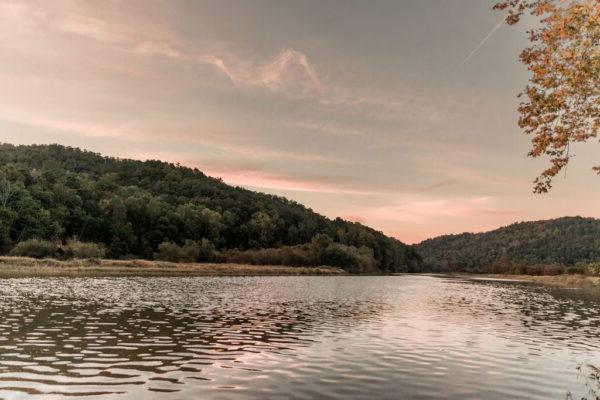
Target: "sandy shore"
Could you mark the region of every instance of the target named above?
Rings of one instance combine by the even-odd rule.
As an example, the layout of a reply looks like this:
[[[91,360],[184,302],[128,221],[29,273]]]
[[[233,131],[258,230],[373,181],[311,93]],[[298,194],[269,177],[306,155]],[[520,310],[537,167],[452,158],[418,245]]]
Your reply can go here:
[[[89,277],[124,276],[248,276],[271,275],[343,275],[347,274],[342,269],[324,266],[318,267],[299,267],[256,265],[228,264],[173,263],[169,262],[141,260],[69,260],[65,261],[50,259],[38,259],[18,257],[0,257],[0,278],[27,277],[74,276]]]
[[[528,282],[548,285],[560,287],[578,288],[589,287],[596,287],[600,288],[600,277],[581,275],[576,274],[570,275],[539,276],[529,275],[496,274],[483,274],[481,275],[467,275],[470,279],[495,280],[504,280]]]

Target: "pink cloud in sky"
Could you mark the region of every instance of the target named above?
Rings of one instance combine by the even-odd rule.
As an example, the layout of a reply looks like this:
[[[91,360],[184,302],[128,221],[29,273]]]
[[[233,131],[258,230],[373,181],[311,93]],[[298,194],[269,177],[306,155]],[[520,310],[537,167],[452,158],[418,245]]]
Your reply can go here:
[[[205,165],[197,165],[197,167],[205,173],[210,176],[222,178],[224,182],[233,185],[269,189],[281,191],[291,191],[338,194],[373,195],[379,192],[358,189],[334,183],[313,179],[299,178],[290,176],[274,174],[266,172],[249,169],[241,169],[221,168]],[[194,163],[187,162],[182,160],[182,165],[195,166]]]
[[[361,113],[371,117],[411,120],[432,119],[439,120],[443,109],[437,106],[430,95],[424,96],[406,85],[400,90],[381,91],[344,84],[335,79],[321,79],[313,62],[303,49],[283,46],[270,57],[258,56],[222,43],[209,43],[200,48],[151,20],[141,17],[131,20],[109,6],[56,0],[49,8],[33,3],[22,6],[10,3],[5,7],[16,22],[31,22],[36,15],[37,29],[49,28],[64,35],[78,36],[122,52],[140,56],[158,56],[167,58],[181,65],[203,64],[214,67],[215,72],[224,76],[238,88],[263,89],[293,97],[307,97],[318,102],[325,107]],[[446,102],[450,104],[461,104],[461,102]],[[203,79],[214,79],[217,75]]]
[[[401,203],[387,206],[375,207],[369,211],[369,216],[378,219],[393,220],[401,222],[424,223],[433,219],[446,218],[465,218],[490,214],[508,214],[515,213],[517,211],[494,207],[495,199],[489,196],[481,196],[483,197],[463,198],[422,198],[410,199]]]
[[[11,110],[4,110],[0,108],[0,117],[4,120],[26,125],[47,129],[74,133],[89,137],[100,138],[104,137],[109,138],[134,140],[146,138],[142,133],[125,125],[103,124],[99,123],[78,121],[75,119],[63,117],[52,117],[36,114],[38,115],[27,114],[23,112]]]
[[[228,78],[235,86],[266,88],[276,92],[285,89],[318,90],[322,85],[314,67],[306,54],[300,51],[289,48],[282,49],[271,59],[262,64],[254,62],[254,60],[245,60],[231,52],[218,56],[214,52],[198,53],[190,49],[180,49],[181,45],[171,44],[164,41],[144,41],[135,46],[132,52],[139,55],[163,56],[174,60],[192,63],[208,64],[214,67]],[[98,36],[99,41],[103,38]],[[83,35],[89,32],[82,32]]]
[[[241,168],[233,166],[215,166],[214,163],[206,163],[200,160],[182,157],[173,154],[159,153],[132,153],[127,155],[127,157],[143,160],[156,159],[173,163],[177,163],[193,168],[197,168],[207,175],[218,178],[231,185],[286,191],[312,192],[316,193],[339,194],[370,195],[380,194],[380,192],[361,189],[326,181],[327,180],[304,178],[272,173],[250,168]]]
[[[286,90],[298,94],[309,91],[317,90],[321,87],[321,83],[314,67],[305,53],[291,48],[283,48],[272,59],[262,63],[257,63],[252,60],[245,60],[230,52],[225,56],[220,56],[210,53],[195,55],[184,55],[180,57],[186,59],[211,65],[228,77],[231,82],[237,86],[246,87],[265,88],[275,92]],[[161,52],[166,55],[170,54],[168,49],[162,49]]]
[[[272,89],[276,90],[280,87],[285,84],[285,80],[289,78],[288,71],[295,66],[299,66],[315,88],[319,88],[321,85],[315,69],[309,60],[306,54],[297,50],[289,49],[284,49],[278,54],[272,62],[263,67],[260,76],[259,82]]]
[[[206,166],[200,168],[208,175],[222,178],[224,182],[233,185],[272,189],[286,191],[296,191],[326,193],[335,193],[339,194],[343,193],[356,192],[353,190],[344,188],[337,185],[318,181],[273,174],[259,171],[239,169],[239,170],[220,169]]]
[[[367,225],[378,227],[388,234],[406,243],[417,243],[425,239],[436,235],[454,232],[455,233],[466,231],[481,231],[495,228],[513,221],[520,211],[499,206],[500,202],[497,198],[490,196],[461,197],[431,196],[425,197],[421,194],[408,194],[404,199],[388,205],[358,208],[352,211],[363,217]],[[472,229],[476,225],[479,229]]]
[[[242,1],[233,8],[218,2],[167,2],[160,0],[104,1],[56,0],[50,1],[0,0],[0,54],[7,55],[0,64],[0,125],[5,139],[16,143],[56,141],[111,155],[139,159],[160,159],[194,167],[225,182],[287,196],[327,215],[358,221],[412,243],[434,234],[489,229],[518,219],[546,218],[568,213],[596,216],[593,202],[580,201],[582,187],[588,197],[599,196],[597,187],[588,184],[575,162],[570,168],[569,179],[543,198],[531,196],[529,183],[538,169],[525,158],[528,141],[515,124],[516,94],[526,81],[526,75],[519,75],[516,59],[505,54],[502,62],[478,52],[478,63],[469,64],[469,72],[450,68],[447,61],[464,50],[464,42],[474,34],[452,18],[440,19],[440,27],[432,32],[425,23],[413,25],[422,34],[395,41],[414,18],[425,18],[427,12],[450,6],[409,7],[416,14],[398,13],[391,24],[382,23],[381,7],[363,7],[358,20],[334,19],[316,29],[300,31],[320,18],[297,19],[297,12],[277,4],[249,5]],[[469,20],[477,21],[491,14],[488,6],[469,7]],[[497,36],[507,51],[521,51],[514,36]],[[578,150],[576,162],[593,161],[597,154]],[[331,2],[316,2],[313,8],[321,16],[333,6]],[[346,30],[350,25],[360,40],[348,40]],[[461,41],[453,35],[434,36],[443,32],[461,32]],[[264,15],[280,15],[264,26]],[[435,40],[412,40],[429,36]]]

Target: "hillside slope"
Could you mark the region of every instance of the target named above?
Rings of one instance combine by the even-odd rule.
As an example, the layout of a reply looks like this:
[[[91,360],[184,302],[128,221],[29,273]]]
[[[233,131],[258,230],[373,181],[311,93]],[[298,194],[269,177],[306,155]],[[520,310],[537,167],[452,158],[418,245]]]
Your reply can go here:
[[[519,265],[523,266],[541,264],[548,265],[553,264],[567,266],[600,261],[600,220],[592,218],[574,217],[564,217],[557,219],[517,223],[484,233],[466,233],[454,235],[446,235],[426,240],[415,246],[423,258],[426,268],[433,270],[454,270],[488,272],[490,268],[511,265]]]
[[[139,161],[106,157],[88,151],[57,145],[16,146],[0,143],[0,253],[6,253],[18,242],[33,238],[61,241],[71,238],[105,245],[109,256],[115,258],[153,258],[160,244],[168,241],[180,245],[191,241],[221,252],[238,248],[237,256],[248,250],[254,250],[253,255],[264,256],[272,253],[256,251],[272,248],[286,249],[287,258],[298,264],[325,263],[356,272],[398,272],[418,269],[420,260],[413,248],[368,227],[339,219],[331,220],[293,201],[224,184],[221,180],[208,177],[198,170],[158,161]]]

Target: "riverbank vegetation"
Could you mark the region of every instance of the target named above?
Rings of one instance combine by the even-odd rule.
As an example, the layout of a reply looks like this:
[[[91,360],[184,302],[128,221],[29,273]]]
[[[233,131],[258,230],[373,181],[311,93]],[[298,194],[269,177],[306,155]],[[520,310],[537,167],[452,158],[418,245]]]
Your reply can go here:
[[[37,277],[66,276],[98,277],[111,276],[245,276],[268,275],[343,275],[347,273],[340,268],[327,266],[307,267],[295,267],[275,265],[249,265],[229,263],[176,263],[163,261],[135,260],[78,259],[59,260],[50,258],[40,259],[25,257],[0,256],[0,278]]]
[[[413,248],[361,224],[337,219],[331,220],[295,202],[284,198],[230,186],[195,169],[158,161],[139,161],[106,157],[78,149],[58,145],[20,146],[0,144],[0,254],[31,257],[141,259],[181,262],[239,262],[253,264],[279,264],[301,267],[328,265],[343,268],[350,272],[404,272],[420,270],[420,258]]]

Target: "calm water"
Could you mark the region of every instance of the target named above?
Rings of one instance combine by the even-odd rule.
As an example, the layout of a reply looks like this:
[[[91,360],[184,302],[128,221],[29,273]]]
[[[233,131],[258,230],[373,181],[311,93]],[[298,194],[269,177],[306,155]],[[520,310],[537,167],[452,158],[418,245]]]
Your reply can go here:
[[[40,279],[0,279],[0,399],[108,398],[113,399],[349,398],[430,399],[565,399],[568,390],[576,400],[587,394],[585,374],[578,374],[577,365],[593,362],[600,364],[600,296],[582,291],[552,289],[515,283],[470,281],[422,276],[391,276],[383,277],[307,277]]]

